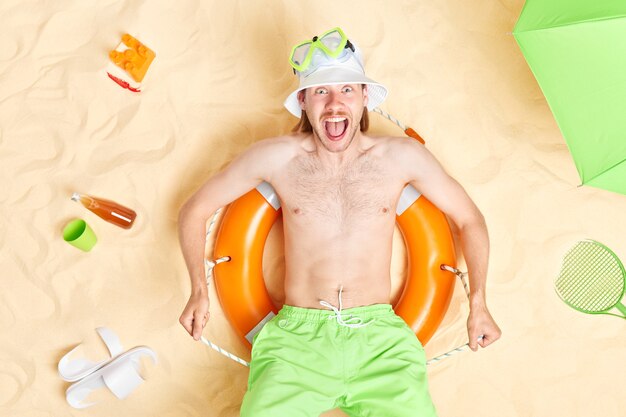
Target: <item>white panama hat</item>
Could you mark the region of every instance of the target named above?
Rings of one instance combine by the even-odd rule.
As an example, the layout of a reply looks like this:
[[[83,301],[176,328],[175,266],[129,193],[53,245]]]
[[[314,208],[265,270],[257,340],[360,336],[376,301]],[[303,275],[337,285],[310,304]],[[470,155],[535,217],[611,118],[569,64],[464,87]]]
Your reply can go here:
[[[328,57],[320,50],[315,51],[312,62],[309,68],[302,73],[298,72],[299,80],[299,85],[297,89],[290,94],[284,102],[284,105],[290,113],[299,118],[301,117],[302,110],[297,98],[298,92],[311,87],[325,85],[348,84],[366,84],[368,87],[368,103],[367,108],[370,111],[380,105],[386,98],[388,92],[385,86],[365,76],[364,68],[361,54],[359,49],[353,42],[354,52],[350,49],[346,49],[344,54],[334,59]]]

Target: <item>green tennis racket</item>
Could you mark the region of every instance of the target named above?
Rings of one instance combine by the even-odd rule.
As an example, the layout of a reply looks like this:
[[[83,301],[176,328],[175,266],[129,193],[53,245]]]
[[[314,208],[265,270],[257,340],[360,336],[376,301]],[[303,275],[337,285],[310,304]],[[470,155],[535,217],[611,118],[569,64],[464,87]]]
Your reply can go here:
[[[621,303],[626,287],[626,274],[623,266],[618,257],[607,246],[592,240],[584,240],[579,242],[566,253],[560,273],[555,282],[555,289],[560,298],[569,306],[581,312],[589,314],[608,314],[626,319],[626,307]],[[617,309],[621,314],[609,313],[613,308]]]

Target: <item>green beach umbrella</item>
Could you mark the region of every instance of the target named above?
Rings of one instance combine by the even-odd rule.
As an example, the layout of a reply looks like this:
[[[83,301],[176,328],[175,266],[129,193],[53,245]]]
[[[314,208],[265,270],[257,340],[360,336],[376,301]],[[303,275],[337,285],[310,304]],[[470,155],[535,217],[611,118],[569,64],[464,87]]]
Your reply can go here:
[[[514,29],[513,34],[542,90],[566,141],[583,184],[605,189],[626,195],[626,0],[527,0]]]

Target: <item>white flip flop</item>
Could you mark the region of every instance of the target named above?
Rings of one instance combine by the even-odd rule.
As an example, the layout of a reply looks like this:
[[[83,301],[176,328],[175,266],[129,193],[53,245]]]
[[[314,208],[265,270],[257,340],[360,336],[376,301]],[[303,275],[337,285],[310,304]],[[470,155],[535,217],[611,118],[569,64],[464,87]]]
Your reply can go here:
[[[68,358],[78,346],[63,356],[58,365],[59,374],[65,381],[74,382],[66,391],[66,399],[71,406],[77,408],[86,408],[96,403],[83,403],[90,393],[102,387],[108,387],[115,396],[121,399],[126,398],[143,380],[138,371],[140,357],[146,355],[152,359],[153,363],[157,363],[157,357],[154,351],[145,346],[138,346],[124,352],[118,337],[112,330],[99,326],[96,330],[107,347],[111,357],[99,362],[95,362],[85,359],[75,359],[71,360]]]

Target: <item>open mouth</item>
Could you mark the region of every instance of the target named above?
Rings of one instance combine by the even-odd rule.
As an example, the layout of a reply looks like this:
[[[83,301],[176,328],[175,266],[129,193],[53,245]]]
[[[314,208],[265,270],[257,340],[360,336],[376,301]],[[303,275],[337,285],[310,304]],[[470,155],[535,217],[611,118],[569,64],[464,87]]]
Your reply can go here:
[[[348,121],[346,117],[332,117],[324,120],[324,125],[326,134],[330,140],[335,141],[341,140],[344,136],[347,130],[348,126]]]

